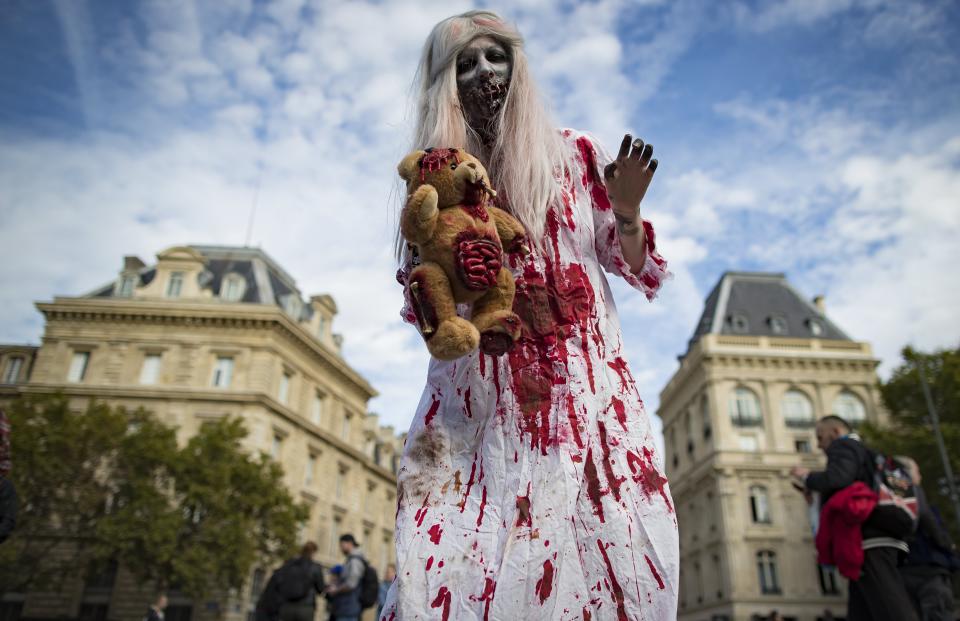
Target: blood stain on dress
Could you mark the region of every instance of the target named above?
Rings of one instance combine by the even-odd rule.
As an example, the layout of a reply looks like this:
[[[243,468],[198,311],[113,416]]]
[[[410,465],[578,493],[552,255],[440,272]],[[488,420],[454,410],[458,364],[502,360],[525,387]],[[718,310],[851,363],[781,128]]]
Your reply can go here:
[[[658,590],[665,590],[665,585],[662,579],[650,557],[644,554],[644,558],[645,558],[651,572],[658,584]]]
[[[627,479],[624,477],[617,477],[613,470],[613,464],[610,452],[607,434],[606,427],[603,421],[597,421],[603,455],[603,465],[609,487],[618,503],[621,499],[620,494],[620,486]]]
[[[541,605],[549,598],[552,591],[552,587],[554,572],[554,568],[552,562],[548,559],[543,562],[543,574],[536,584],[536,589]]]
[[[612,565],[604,545],[600,539],[597,539],[597,544],[607,568],[610,581],[611,589],[617,607],[618,621],[624,621],[628,619],[625,609],[624,600],[624,593],[622,587],[617,579]]]
[[[449,617],[451,601],[451,594],[446,586],[441,586],[436,597],[431,604],[432,608],[442,608],[442,621],[448,621]]]
[[[586,460],[584,467],[584,473],[587,483],[587,490],[588,496],[594,506],[601,523],[605,522],[602,501],[602,491],[600,485],[597,470],[592,455],[592,449],[588,449]]]

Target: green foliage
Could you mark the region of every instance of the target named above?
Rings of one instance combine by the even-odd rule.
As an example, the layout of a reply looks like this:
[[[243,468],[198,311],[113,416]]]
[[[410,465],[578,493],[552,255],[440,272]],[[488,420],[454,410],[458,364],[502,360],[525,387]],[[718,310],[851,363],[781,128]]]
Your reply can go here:
[[[175,432],[142,409],[131,413],[93,401],[81,412],[73,411],[65,396],[29,396],[13,402],[8,410],[12,425],[13,471],[11,477],[22,501],[16,534],[0,550],[0,592],[40,588],[78,573],[77,568],[94,567],[114,559],[140,579],[162,588],[173,586],[196,597],[242,585],[254,563],[268,564],[292,549],[299,524],[308,516],[305,508],[295,503],[283,485],[281,468],[263,455],[251,455],[242,445],[247,433],[241,421],[226,419],[204,425],[182,448],[178,446]]]
[[[960,349],[942,350],[927,354],[906,347],[902,353],[904,361],[881,387],[882,398],[891,416],[891,424],[888,428],[867,427],[864,431],[867,442],[888,455],[908,455],[918,463],[922,476],[922,486],[931,504],[937,507],[951,531],[954,541],[960,541],[960,533],[952,502],[939,483],[945,475],[937,444],[928,420],[926,403],[923,394],[917,365],[923,365],[935,407],[939,415],[941,431],[955,477],[960,477]]]

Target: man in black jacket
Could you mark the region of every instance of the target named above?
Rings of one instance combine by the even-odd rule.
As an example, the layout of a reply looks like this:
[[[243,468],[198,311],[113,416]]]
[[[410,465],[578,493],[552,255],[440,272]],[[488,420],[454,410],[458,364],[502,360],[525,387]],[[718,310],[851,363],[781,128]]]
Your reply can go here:
[[[864,559],[860,579],[850,582],[847,619],[851,621],[917,621],[916,616],[898,570],[898,557],[908,551],[907,544],[896,536],[897,525],[891,523],[880,512],[874,511],[861,526],[863,539]],[[825,471],[813,472],[799,466],[793,468],[790,473],[807,491],[820,492],[822,508],[834,493],[859,480],[874,489],[874,468],[871,454],[845,420],[833,415],[821,418],[816,427],[818,446],[826,453],[828,461]]]
[[[951,578],[951,573],[957,565],[956,549],[938,516],[928,502],[920,485],[921,477],[918,465],[912,458],[899,456],[897,460],[907,466],[914,484],[919,510],[919,519],[917,531],[908,541],[910,550],[900,572],[904,580],[905,586],[915,608],[923,621],[952,621],[954,608]]]
[[[272,576],[264,593],[264,597],[274,598],[277,605],[280,621],[313,621],[315,615],[316,595],[324,592],[323,568],[312,560],[318,548],[314,542],[306,542],[303,547],[299,556],[284,563]],[[274,618],[271,611],[267,611],[268,618]]]

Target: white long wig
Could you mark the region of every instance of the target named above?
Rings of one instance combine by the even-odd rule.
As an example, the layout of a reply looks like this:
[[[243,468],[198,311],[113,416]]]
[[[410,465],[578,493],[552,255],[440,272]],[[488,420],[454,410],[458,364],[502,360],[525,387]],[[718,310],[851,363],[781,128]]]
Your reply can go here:
[[[434,27],[424,46],[415,81],[418,90],[415,131],[411,150],[432,147],[455,147],[465,149],[480,159],[490,174],[493,187],[506,198],[505,207],[524,225],[531,239],[538,243],[543,239],[547,208],[560,194],[558,176],[570,169],[570,154],[539,96],[530,74],[521,36],[517,30],[495,13],[487,11],[471,11],[443,20]],[[506,100],[495,120],[495,141],[488,147],[465,121],[458,95],[456,65],[457,56],[472,40],[487,35],[504,46],[513,63]]]

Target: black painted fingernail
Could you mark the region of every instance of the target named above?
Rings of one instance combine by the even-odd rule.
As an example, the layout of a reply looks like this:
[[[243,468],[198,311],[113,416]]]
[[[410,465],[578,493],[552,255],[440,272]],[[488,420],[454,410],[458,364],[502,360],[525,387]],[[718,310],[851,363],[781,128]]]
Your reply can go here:
[[[651,171],[652,172],[656,170],[658,165],[658,160],[654,159],[652,159],[648,167]]]

